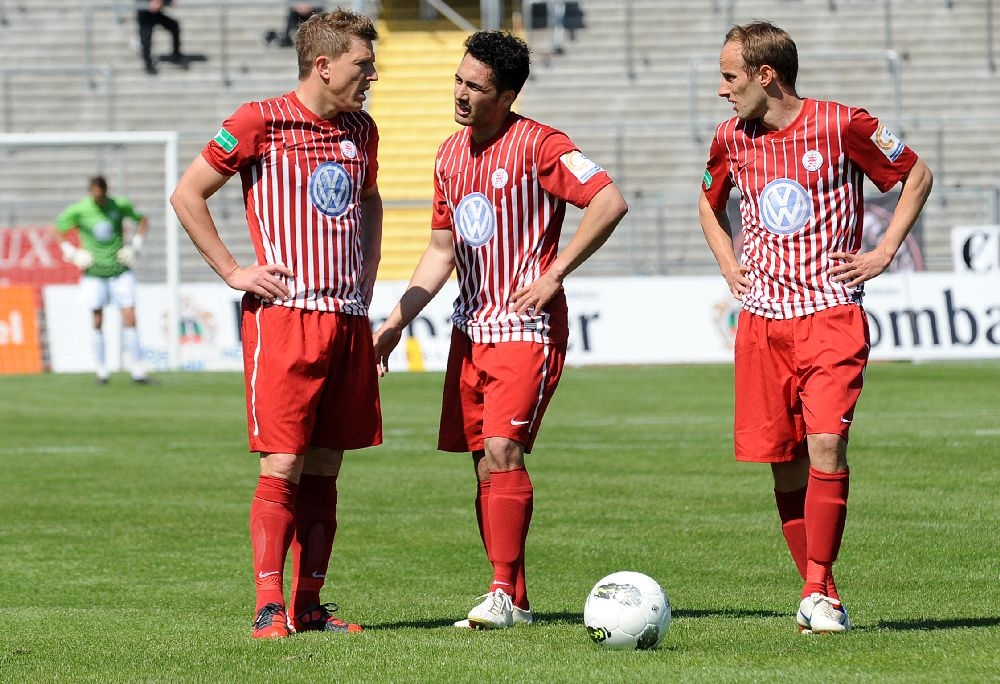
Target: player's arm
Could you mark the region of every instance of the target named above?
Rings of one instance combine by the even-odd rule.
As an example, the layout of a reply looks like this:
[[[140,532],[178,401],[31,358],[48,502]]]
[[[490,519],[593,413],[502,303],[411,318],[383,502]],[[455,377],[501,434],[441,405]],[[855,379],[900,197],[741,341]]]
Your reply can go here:
[[[829,257],[839,262],[829,270],[834,280],[844,282],[849,286],[857,286],[879,275],[888,268],[900,247],[914,226],[931,191],[933,183],[933,177],[929,168],[923,160],[918,159],[903,180],[899,199],[890,221],[878,245],[869,252],[853,254],[845,252],[830,252]]]
[[[206,201],[227,182],[229,177],[217,171],[199,154],[184,172],[170,200],[181,224],[205,260],[230,287],[256,295],[267,301],[290,295],[289,287],[277,276],[292,276],[290,269],[280,264],[255,264],[242,268],[220,237]]]
[[[599,249],[609,238],[628,210],[627,203],[614,183],[609,183],[596,193],[587,206],[576,232],[545,273],[527,286],[513,293],[510,302],[516,313],[521,314],[530,309],[534,311],[543,309],[561,289],[564,279]]]
[[[381,258],[381,249],[383,225],[383,206],[377,184],[362,191],[361,198],[361,217],[360,230],[363,260],[362,285],[362,290],[366,304],[370,304]]]
[[[736,258],[731,226],[726,210],[714,211],[706,194],[702,189],[699,200],[699,213],[700,223],[707,243],[715,258],[732,294],[736,299],[741,299],[749,290],[750,282],[747,276],[748,268],[740,264]]]
[[[129,268],[133,268],[139,257],[148,229],[148,217],[136,211],[129,202],[126,208],[131,218],[136,221],[137,226],[132,236],[131,241],[118,250],[116,257],[119,262]]]
[[[79,228],[79,219],[75,210],[75,204],[61,213],[56,219],[53,229],[53,235],[59,246],[63,259],[83,271],[93,266],[93,257],[84,247],[78,247],[66,239],[67,233],[75,228]]]
[[[374,334],[374,343],[379,375],[384,376],[388,371],[388,356],[400,341],[403,331],[429,303],[448,279],[455,267],[455,258],[451,231],[442,229],[432,231],[430,242],[421,257],[417,265],[405,292],[386,320]]]

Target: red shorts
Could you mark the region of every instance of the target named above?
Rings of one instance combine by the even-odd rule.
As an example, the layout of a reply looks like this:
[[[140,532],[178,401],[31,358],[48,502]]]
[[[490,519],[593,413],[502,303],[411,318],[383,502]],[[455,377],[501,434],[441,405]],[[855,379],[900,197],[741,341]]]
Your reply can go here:
[[[364,448],[382,443],[381,416],[376,367],[370,324],[367,317],[265,305],[251,295],[243,298],[242,337],[250,450],[255,452],[302,454],[311,446],[340,450]]]
[[[838,434],[846,440],[862,388],[869,351],[869,333],[866,315],[860,306],[842,305],[804,316],[787,319],[771,319],[741,311],[736,335],[735,366],[736,403],[735,412],[735,451],[737,460],[759,462],[786,462],[805,455],[806,434]]]
[[[557,387],[565,361],[566,343],[507,342],[474,344],[460,329],[453,328],[452,337],[444,388],[438,447],[442,451],[469,452],[483,450],[486,437],[502,437],[522,443],[526,453],[530,452],[544,413]]]

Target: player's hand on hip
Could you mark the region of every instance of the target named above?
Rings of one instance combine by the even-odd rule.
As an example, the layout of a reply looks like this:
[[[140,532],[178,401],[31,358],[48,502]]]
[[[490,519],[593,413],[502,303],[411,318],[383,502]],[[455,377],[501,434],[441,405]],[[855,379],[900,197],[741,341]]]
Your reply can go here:
[[[866,253],[830,252],[829,257],[833,260],[838,262],[828,270],[834,281],[844,283],[849,286],[855,287],[879,275],[887,269],[892,260],[892,255],[888,255],[876,249]]]
[[[562,287],[562,283],[548,272],[527,286],[513,293],[509,301],[510,306],[516,314],[524,314],[533,315],[537,312],[541,312],[559,291]]]
[[[724,274],[724,277],[734,298],[741,300],[749,291],[751,282],[747,275],[751,269],[743,265],[739,265],[736,269]]]
[[[384,377],[389,371],[388,360],[391,353],[398,344],[401,338],[401,331],[391,326],[383,325],[373,334],[373,344],[376,358],[378,377]]]
[[[236,267],[225,280],[228,285],[234,289],[245,291],[258,297],[264,301],[269,302],[288,297],[292,292],[282,277],[294,277],[293,271],[281,264],[255,264],[245,267]]]

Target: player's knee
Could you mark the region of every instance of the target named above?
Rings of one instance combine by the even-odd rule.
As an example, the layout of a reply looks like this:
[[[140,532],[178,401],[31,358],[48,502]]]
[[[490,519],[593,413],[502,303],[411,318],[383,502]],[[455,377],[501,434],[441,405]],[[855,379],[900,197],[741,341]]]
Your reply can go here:
[[[524,448],[519,442],[503,437],[491,437],[484,440],[486,455],[490,470],[497,471],[505,471],[524,466]]]

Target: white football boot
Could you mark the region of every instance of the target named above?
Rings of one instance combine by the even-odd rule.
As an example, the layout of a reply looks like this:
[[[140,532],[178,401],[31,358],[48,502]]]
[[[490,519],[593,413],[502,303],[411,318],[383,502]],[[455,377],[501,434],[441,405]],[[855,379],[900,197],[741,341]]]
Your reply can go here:
[[[481,598],[485,599],[468,613],[468,621],[472,629],[499,629],[508,628],[513,625],[513,608],[511,597],[502,590],[498,589],[488,593]]]
[[[529,609],[521,609],[516,606],[512,606],[512,626],[525,625],[531,625],[534,623],[533,612]],[[468,619],[462,619],[453,623],[453,627],[465,629],[475,629]]]
[[[845,632],[851,629],[851,625],[847,611],[840,601],[823,595],[819,593],[812,593],[811,595],[802,599],[796,618],[801,633],[805,634],[816,633],[836,633]]]

